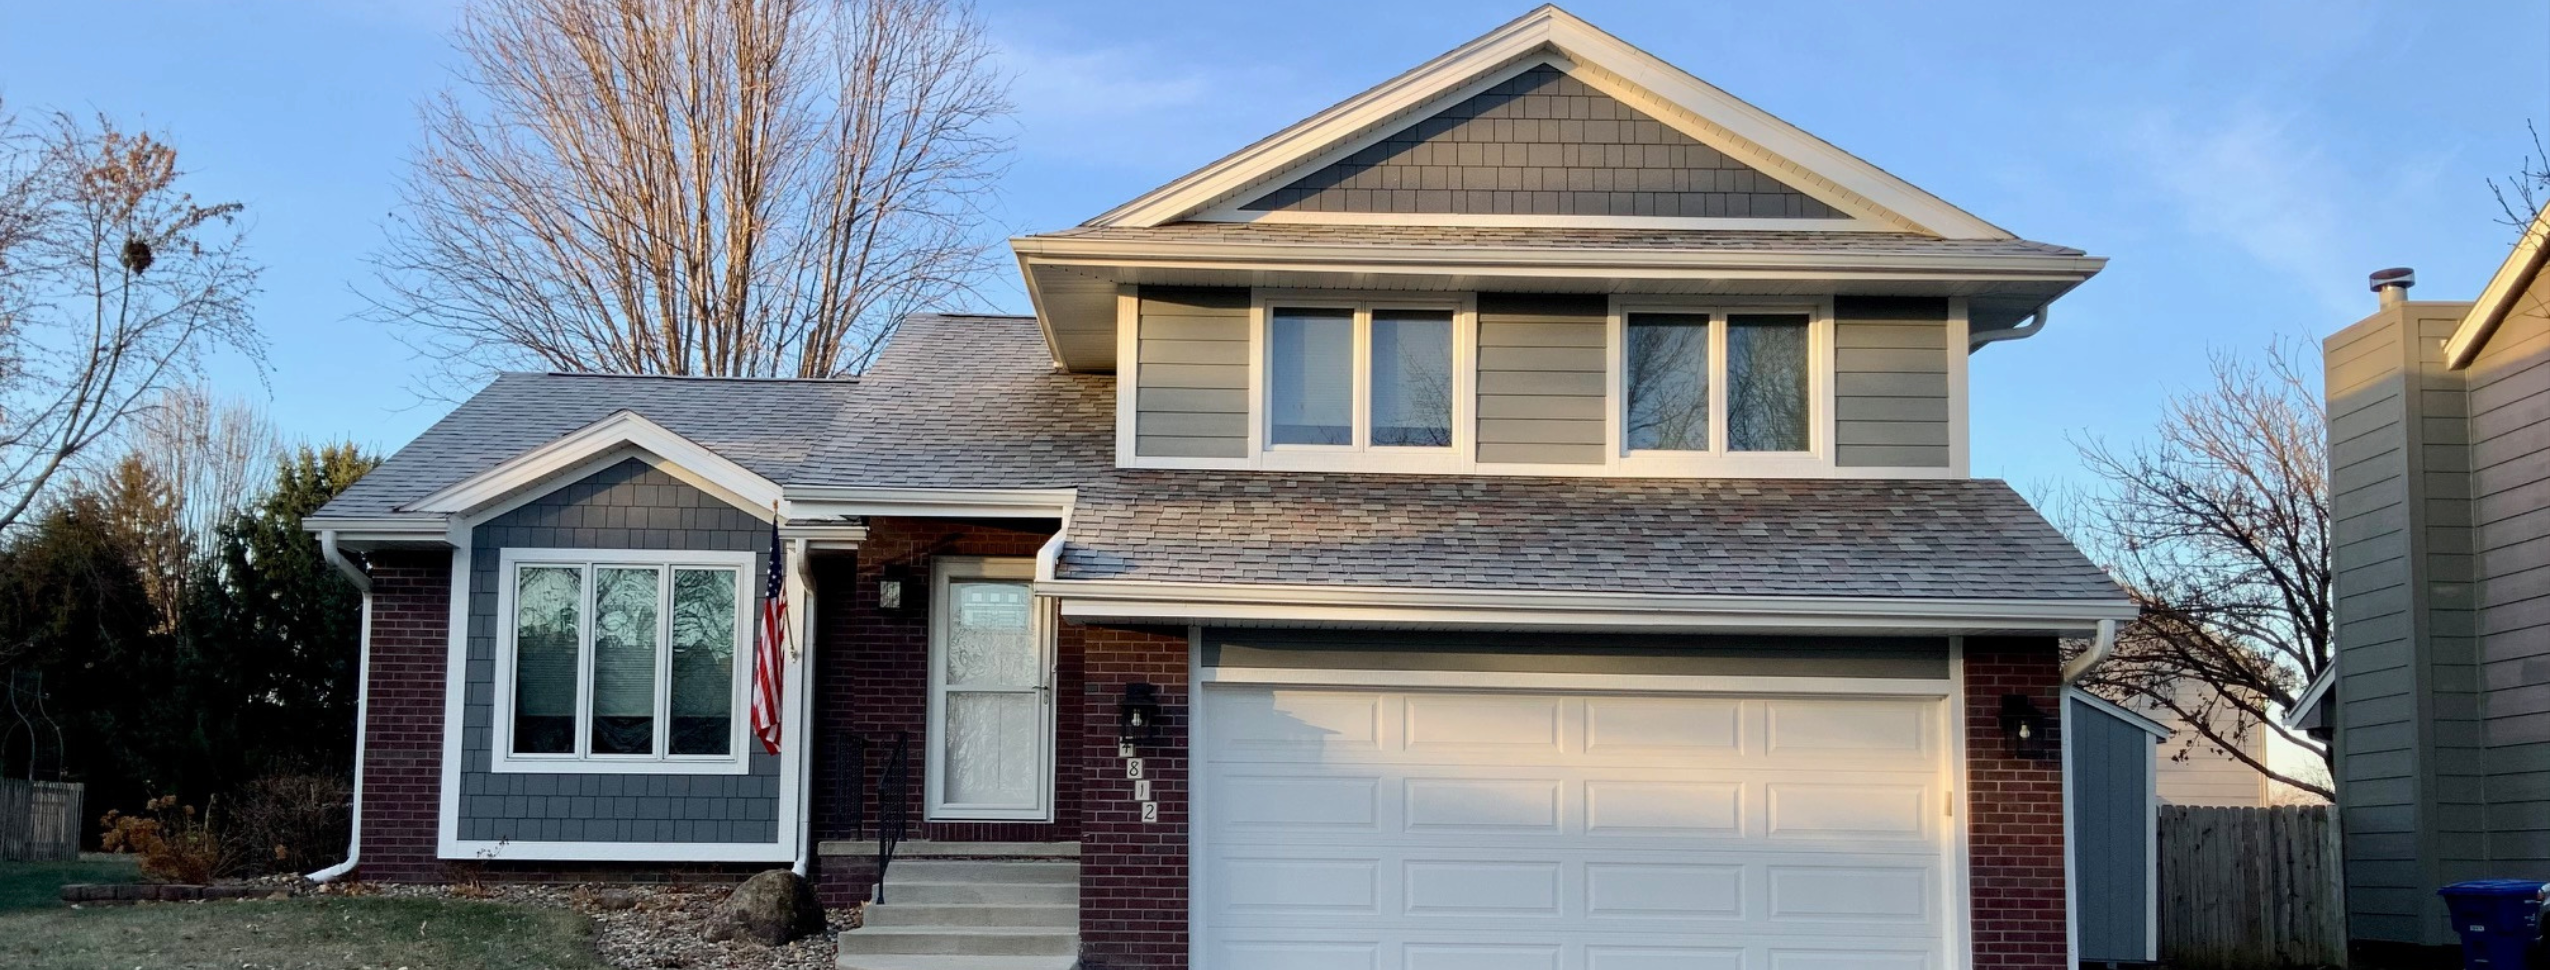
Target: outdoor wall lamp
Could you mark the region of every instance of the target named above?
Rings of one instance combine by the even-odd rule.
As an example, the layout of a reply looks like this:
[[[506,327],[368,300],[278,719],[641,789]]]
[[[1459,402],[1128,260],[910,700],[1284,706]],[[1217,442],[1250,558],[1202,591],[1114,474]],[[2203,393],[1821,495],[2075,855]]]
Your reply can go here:
[[[1119,742],[1126,744],[1142,744],[1156,741],[1160,737],[1163,715],[1157,685],[1145,682],[1126,683],[1123,699],[1119,703]]]
[[[878,583],[878,609],[889,611],[901,611],[917,604],[919,589],[915,584],[909,568],[904,566],[886,566],[880,572]]]
[[[2006,694],[2000,699],[1999,722],[2012,756],[2029,759],[2042,759],[2051,748],[2048,715],[2023,694]]]

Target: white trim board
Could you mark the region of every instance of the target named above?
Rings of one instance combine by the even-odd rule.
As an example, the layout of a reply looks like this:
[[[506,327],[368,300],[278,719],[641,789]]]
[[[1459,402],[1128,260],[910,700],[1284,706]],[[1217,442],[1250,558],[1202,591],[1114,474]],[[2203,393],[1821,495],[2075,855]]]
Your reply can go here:
[[[1953,685],[1946,679],[1765,676],[1598,674],[1514,671],[1267,668],[1201,667],[1195,682],[1208,685],[1254,685],[1366,687],[1404,689],[1450,689],[1470,691],[1537,690],[1577,692],[1698,693],[1745,695],[1840,695],[1938,698],[1947,696]]]
[[[2460,369],[2470,365],[2513,307],[2517,295],[2525,291],[2550,260],[2550,201],[2543,206],[2444,345],[2444,358],[2447,369]]]
[[[571,474],[602,460],[634,448],[660,460],[650,463],[743,509],[762,510],[774,508],[782,497],[780,486],[709,449],[632,411],[623,410],[437,491],[402,508],[404,512],[483,515],[486,508],[554,477],[565,476],[568,482],[584,476]]]
[[[1801,170],[1862,201],[1851,210],[1876,210],[1908,229],[1951,238],[2008,239],[2010,234],[1555,7],[1544,5],[1474,40],[1224,158],[1098,216],[1088,225],[1154,226],[1192,216],[1273,179],[1378,128],[1389,129],[1480,77],[1551,51],[1582,68],[1579,79],[1599,72],[1714,129],[1711,140],[1746,149],[1731,154],[1794,185]]]

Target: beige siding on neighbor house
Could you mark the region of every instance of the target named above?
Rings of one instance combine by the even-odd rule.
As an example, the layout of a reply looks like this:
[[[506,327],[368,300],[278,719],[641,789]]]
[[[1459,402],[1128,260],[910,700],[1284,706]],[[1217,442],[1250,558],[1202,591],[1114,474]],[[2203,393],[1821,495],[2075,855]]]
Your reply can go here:
[[[2340,672],[2336,780],[2340,788],[2349,872],[2350,930],[2358,938],[2440,944],[2451,942],[2433,886],[2484,875],[2483,804],[2484,753],[2477,746],[2475,646],[2472,641],[2466,434],[2460,376],[2441,368],[2441,343],[2459,319],[2463,304],[2408,303],[2343,330],[2324,341]]]
[[[1137,455],[1148,457],[1244,459],[1247,449],[1249,412],[1248,401],[1250,291],[1243,288],[1190,288],[1142,287],[1138,303],[1138,353],[1135,426]]]
[[[2475,689],[2482,693],[2482,739],[2486,761],[2485,798],[2489,860],[2497,870],[2530,874],[2550,868],[2550,311],[2550,273],[2536,277],[2465,372],[2468,387],[2470,566],[2479,586],[2475,609],[2466,614],[2484,640],[2477,657]]]
[[[1950,465],[1949,357],[1946,300],[1929,298],[1840,297],[1835,300],[1835,457],[1840,466],[1946,467]]]
[[[1477,457],[1482,463],[1604,464],[1607,435],[1606,394],[1608,303],[1602,295],[1521,295],[1489,293],[1478,296]]]

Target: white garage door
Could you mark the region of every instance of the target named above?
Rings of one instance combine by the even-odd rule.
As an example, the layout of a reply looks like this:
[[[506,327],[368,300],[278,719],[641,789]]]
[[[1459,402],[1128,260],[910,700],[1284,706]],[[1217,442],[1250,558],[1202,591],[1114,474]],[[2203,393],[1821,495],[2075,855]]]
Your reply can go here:
[[[1949,829],[1939,700],[1417,692],[1219,686],[1206,699],[1199,886],[1200,946],[1209,970],[1940,970],[1946,966],[1943,841]]]

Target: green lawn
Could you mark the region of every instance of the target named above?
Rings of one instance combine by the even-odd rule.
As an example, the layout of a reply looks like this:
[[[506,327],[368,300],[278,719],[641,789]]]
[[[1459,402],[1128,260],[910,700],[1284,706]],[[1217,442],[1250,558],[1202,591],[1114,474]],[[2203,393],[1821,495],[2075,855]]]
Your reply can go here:
[[[177,903],[0,912],[0,967],[118,970],[141,967],[163,970],[300,970],[375,968],[379,970],[600,970],[588,918],[566,910],[479,901],[366,897],[306,897],[273,901]]]
[[[58,907],[60,886],[81,883],[128,883],[140,881],[137,858],[133,856],[90,853],[73,862],[0,862],[0,915],[22,910]]]

